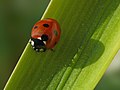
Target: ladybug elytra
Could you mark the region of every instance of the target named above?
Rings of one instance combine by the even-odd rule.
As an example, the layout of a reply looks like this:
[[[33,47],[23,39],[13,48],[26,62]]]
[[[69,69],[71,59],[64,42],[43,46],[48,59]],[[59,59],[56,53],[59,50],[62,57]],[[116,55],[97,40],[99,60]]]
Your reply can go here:
[[[40,52],[38,51],[44,52],[48,49],[51,49],[51,51],[58,42],[59,41],[61,32],[60,27],[57,21],[53,19],[49,18],[50,19],[44,19],[39,21],[33,26],[31,34],[31,38],[30,43],[35,51]]]

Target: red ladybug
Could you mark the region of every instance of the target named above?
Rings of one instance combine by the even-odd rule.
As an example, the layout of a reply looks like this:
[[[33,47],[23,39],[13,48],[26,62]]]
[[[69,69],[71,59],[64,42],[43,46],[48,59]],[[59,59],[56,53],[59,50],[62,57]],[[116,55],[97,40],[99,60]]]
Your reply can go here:
[[[49,18],[50,19],[46,19],[38,21],[34,26],[33,26],[31,34],[31,38],[30,43],[35,51],[40,52],[38,51],[44,52],[48,49],[51,49],[52,50],[58,41],[59,41],[61,32],[60,29],[60,27],[57,21],[53,19]]]

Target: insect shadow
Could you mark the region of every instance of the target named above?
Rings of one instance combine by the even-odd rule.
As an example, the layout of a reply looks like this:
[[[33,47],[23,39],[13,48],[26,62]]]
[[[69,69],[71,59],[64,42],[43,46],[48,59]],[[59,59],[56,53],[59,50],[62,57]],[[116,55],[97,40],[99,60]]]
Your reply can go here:
[[[75,51],[71,51],[71,52],[75,52],[76,53],[72,56],[70,52],[66,52],[67,56],[66,55],[66,60],[62,58],[63,54],[62,53],[59,55],[55,57],[57,58],[54,58],[54,52],[50,51],[48,52],[51,52],[51,59],[48,59],[48,60],[44,62],[44,66],[43,66],[44,68],[42,70],[43,73],[39,73],[39,75],[38,79],[41,79],[39,80],[38,81],[39,84],[46,83],[44,87],[44,89],[50,87],[48,87],[50,83],[52,84],[53,82],[52,81],[56,80],[56,83],[60,82],[61,79],[64,74],[68,68],[72,70],[69,70],[69,74],[72,73],[73,70],[76,69],[82,69],[88,66],[93,64],[93,63],[97,62],[102,55],[104,51],[105,48],[103,44],[101,44],[103,43],[97,40],[91,39],[90,39],[86,45],[82,48],[78,50],[77,48]],[[69,78],[69,75],[68,76],[65,78]],[[78,58],[73,58],[73,57],[77,57]],[[51,81],[52,82],[49,82],[47,81]],[[60,50],[62,50],[61,48]],[[68,51],[70,51],[69,49]],[[39,88],[41,88],[40,86]]]

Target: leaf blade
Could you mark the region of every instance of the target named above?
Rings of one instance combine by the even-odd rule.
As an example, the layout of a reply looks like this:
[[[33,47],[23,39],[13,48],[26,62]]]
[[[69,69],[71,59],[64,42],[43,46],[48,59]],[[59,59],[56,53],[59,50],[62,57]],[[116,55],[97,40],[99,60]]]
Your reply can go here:
[[[60,23],[62,31],[61,38],[60,42],[59,42],[55,48],[55,52],[48,51],[44,53],[37,53],[31,49],[33,48],[28,44],[26,49],[18,64],[16,69],[11,78],[10,81],[6,87],[11,88],[13,85],[16,86],[16,90],[19,86],[22,89],[28,89],[45,90],[43,89],[53,90],[57,89],[58,90],[71,90],[69,89],[76,90],[80,89],[85,90],[89,90],[94,89],[95,86],[102,76],[105,71],[112,60],[112,59],[118,50],[120,43],[118,42],[120,37],[120,27],[119,18],[120,9],[119,11],[120,5],[119,7],[120,2],[119,0],[115,0],[114,2],[111,0],[93,0],[89,1],[85,0],[75,0],[73,3],[72,0],[65,0],[67,1],[62,0],[58,1],[59,0],[53,0],[50,4],[45,14],[44,14],[43,18],[55,18]],[[116,21],[116,16],[118,17]],[[65,2],[65,5],[62,4]],[[62,11],[62,7],[63,5],[63,9]],[[113,44],[116,43],[116,45]]]

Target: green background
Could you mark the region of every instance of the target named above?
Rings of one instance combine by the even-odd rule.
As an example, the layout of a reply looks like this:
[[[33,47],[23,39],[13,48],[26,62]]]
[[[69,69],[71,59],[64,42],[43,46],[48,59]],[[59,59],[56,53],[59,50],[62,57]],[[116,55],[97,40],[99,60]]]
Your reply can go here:
[[[37,22],[41,17],[48,4],[50,0],[0,0],[0,90],[2,90],[9,77],[17,62],[28,41],[30,37],[31,29],[35,22]],[[120,73],[118,67],[115,69],[111,70],[111,67],[106,73],[102,79],[97,86],[95,90],[119,90],[120,88]],[[110,66],[112,67],[113,68],[117,65],[115,64]],[[120,54],[120,52],[117,57],[118,60]]]
[[[41,17],[49,2],[49,0],[2,0],[2,1],[0,0],[0,90],[2,89],[9,77],[16,64],[19,59],[19,58],[25,47],[30,37],[31,29],[35,22],[37,22]]]

